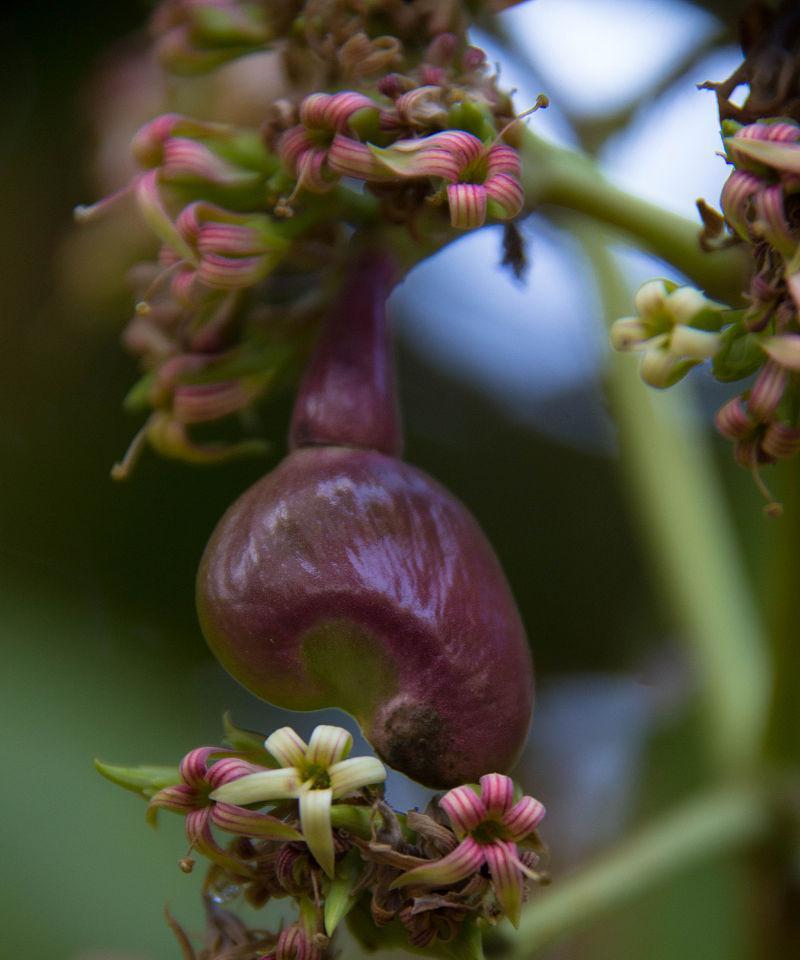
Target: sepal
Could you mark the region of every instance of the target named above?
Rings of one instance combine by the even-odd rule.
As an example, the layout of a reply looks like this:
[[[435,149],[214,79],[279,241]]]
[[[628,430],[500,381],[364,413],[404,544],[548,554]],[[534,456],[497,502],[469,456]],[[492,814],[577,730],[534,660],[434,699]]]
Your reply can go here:
[[[168,766],[146,765],[131,767],[126,767],[107,764],[95,758],[94,765],[96,770],[109,781],[141,796],[146,799],[150,799],[162,789],[176,785],[180,783],[180,772],[178,766]]]

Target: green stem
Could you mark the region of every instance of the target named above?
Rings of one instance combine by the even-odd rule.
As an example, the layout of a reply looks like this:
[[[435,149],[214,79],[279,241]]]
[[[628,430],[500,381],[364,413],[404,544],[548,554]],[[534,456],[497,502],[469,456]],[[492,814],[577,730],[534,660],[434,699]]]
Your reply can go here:
[[[767,742],[767,751],[771,759],[781,764],[790,763],[797,764],[800,759],[800,739],[797,732],[798,698],[798,679],[800,675],[800,648],[798,644],[797,593],[797,548],[800,529],[800,461],[796,458],[780,465],[781,498],[784,509],[783,516],[770,524],[766,538],[766,575],[763,582],[764,594],[769,598],[764,607],[773,640],[774,672],[774,686]]]
[[[706,434],[693,422],[696,415],[685,387],[662,393],[649,390],[640,380],[632,357],[614,354],[608,364],[607,387],[619,429],[621,462],[652,553],[654,569],[670,612],[679,624],[690,655],[699,668],[709,729],[709,747],[720,772],[738,772],[752,768],[758,761],[766,726],[771,680],[767,646],[715,470]],[[580,224],[575,229],[594,266],[605,313],[610,321],[630,311],[630,291],[596,229]]]
[[[729,303],[740,299],[740,291],[746,286],[747,262],[742,250],[736,247],[707,254],[699,245],[699,225],[616,187],[606,179],[595,162],[584,154],[551,144],[525,129],[520,150],[523,163],[523,180],[528,206],[551,205],[580,213],[620,231],[675,267],[711,295]]]
[[[642,892],[693,864],[727,851],[741,848],[764,836],[770,825],[769,812],[763,795],[752,788],[741,788],[716,791],[692,800],[657,821],[578,874],[539,894],[524,913],[508,960],[524,960],[560,935],[637,899]]]

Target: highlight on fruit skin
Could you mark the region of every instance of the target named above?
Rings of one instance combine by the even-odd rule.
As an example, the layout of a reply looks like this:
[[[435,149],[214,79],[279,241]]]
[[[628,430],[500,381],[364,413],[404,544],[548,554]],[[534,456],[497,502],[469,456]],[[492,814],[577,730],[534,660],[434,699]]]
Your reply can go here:
[[[384,308],[396,274],[389,258],[374,252],[357,260],[323,332],[298,395],[291,431],[292,453],[236,501],[219,523],[204,553],[197,581],[198,612],[205,637],[221,664],[250,691],[277,706],[301,711],[337,706],[354,716],[377,753],[389,765],[427,785],[441,789],[476,780],[488,770],[507,770],[515,763],[528,731],[533,699],[532,663],[524,629],[498,560],[474,518],[458,500],[432,478],[393,455],[401,445]]]
[[[509,769],[526,737],[532,704],[532,667],[524,630],[498,561],[474,519],[444,488],[417,469],[376,451],[322,447],[297,450],[241,497],[224,516],[206,549],[198,579],[198,608],[205,637],[223,666],[253,693],[279,706],[300,711],[338,705],[356,718],[376,751],[389,765],[430,786],[442,788],[477,779],[486,769]]]

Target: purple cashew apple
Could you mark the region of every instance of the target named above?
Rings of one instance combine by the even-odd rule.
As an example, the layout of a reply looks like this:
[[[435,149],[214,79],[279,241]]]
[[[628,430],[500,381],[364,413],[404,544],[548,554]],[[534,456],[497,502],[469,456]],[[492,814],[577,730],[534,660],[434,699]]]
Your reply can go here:
[[[205,551],[198,577],[198,611],[207,641],[225,668],[248,689],[269,702],[288,709],[307,710],[336,706],[353,715],[384,762],[428,786],[442,788],[476,780],[489,770],[507,770],[518,756],[528,730],[533,698],[532,664],[524,630],[497,557],[473,517],[450,493],[423,472],[399,460],[400,433],[384,307],[394,280],[393,264],[386,256],[374,253],[357,261],[327,322],[298,395],[291,428],[292,451],[280,465],[241,496],[222,518]]]

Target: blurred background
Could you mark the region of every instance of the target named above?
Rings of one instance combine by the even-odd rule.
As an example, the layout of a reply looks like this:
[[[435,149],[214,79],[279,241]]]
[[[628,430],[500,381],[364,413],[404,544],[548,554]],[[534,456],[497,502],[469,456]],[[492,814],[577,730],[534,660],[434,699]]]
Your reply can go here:
[[[132,304],[121,278],[128,264],[148,250],[145,232],[128,222],[75,235],[70,209],[104,194],[127,174],[116,164],[132,131],[158,108],[160,80],[152,70],[133,70],[149,5],[141,1],[52,3],[33,0],[3,13],[2,50],[2,302],[0,603],[4,660],[0,688],[5,733],[0,741],[3,772],[0,955],[35,960],[165,960],[180,953],[162,917],[165,901],[188,929],[197,929],[199,877],[185,877],[176,866],[186,847],[179,818],[165,817],[157,833],[144,824],[144,804],[97,777],[91,761],[171,763],[196,744],[217,742],[225,708],[239,724],[266,731],[288,721],[307,734],[320,717],[279,713],[246,695],[213,661],[198,631],[193,604],[194,572],[206,539],[227,505],[281,455],[291,396],[276,396],[264,411],[265,434],[277,442],[269,463],[250,461],[202,470],[146,456],[129,483],[113,484],[107,475],[138,426],[120,407],[137,370],[117,341]],[[470,507],[497,548],[527,625],[538,671],[538,704],[529,745],[516,775],[551,811],[543,829],[556,879],[703,780],[693,675],[665,606],[619,471],[617,435],[602,388],[607,349],[603,320],[580,250],[552,219],[536,214],[523,225],[533,266],[524,285],[499,268],[500,234],[491,228],[470,235],[418,269],[393,298],[409,459],[438,478]],[[718,155],[715,100],[695,83],[727,76],[739,60],[734,24],[739,4],[661,0],[531,0],[501,14],[495,35],[477,33],[523,111],[544,91],[553,105],[532,119],[537,131],[559,142],[596,150],[614,182],[691,218],[697,196],[716,203],[727,169]],[[748,954],[752,916],[743,907],[748,877],[735,861],[719,860],[671,878],[636,904],[551,947],[549,958],[731,960]],[[710,414],[726,396],[700,372],[679,388],[699,408],[698,421],[716,447],[726,497],[743,506],[742,536],[762,518],[748,478],[733,466],[726,446],[710,437]],[[676,271],[631,250],[622,259],[630,284]],[[396,806],[425,802],[425,792],[398,777],[388,785]]]

